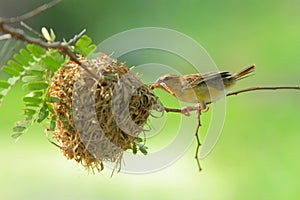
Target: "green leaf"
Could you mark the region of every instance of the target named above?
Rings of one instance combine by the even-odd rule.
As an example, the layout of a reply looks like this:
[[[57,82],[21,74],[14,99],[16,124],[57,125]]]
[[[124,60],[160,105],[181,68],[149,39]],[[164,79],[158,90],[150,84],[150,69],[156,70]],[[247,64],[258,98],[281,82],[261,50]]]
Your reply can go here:
[[[30,62],[34,62],[34,60],[32,56],[27,50],[23,49],[20,50],[20,55],[22,55],[24,59],[26,59],[28,63]]]
[[[20,72],[24,71],[23,67],[19,64],[12,60],[9,60],[8,63],[9,66],[13,69]]]
[[[145,155],[149,154],[148,153],[146,149],[147,149],[149,148],[141,144],[136,144],[139,146],[139,150]]]
[[[38,116],[37,122],[40,123],[45,119],[48,117],[49,113],[49,112],[48,108],[46,104],[44,104],[42,108],[40,110]]]
[[[63,55],[56,50],[48,50],[51,52],[51,56],[55,61],[59,63],[60,67],[64,62],[65,64],[65,59]]]
[[[15,60],[24,66],[28,66],[29,64],[29,60],[25,57],[24,57],[19,54],[14,54],[14,56],[13,56]]]
[[[50,32],[50,36],[53,42],[54,40],[55,42],[56,36],[53,29],[51,27]]]
[[[33,82],[30,82],[24,85],[23,86],[25,90],[40,90],[48,88],[48,84],[47,84],[43,81],[37,81]]]
[[[86,46],[90,45],[92,43],[92,39],[86,35],[84,35],[76,42],[75,46],[83,47]]]
[[[23,96],[23,101],[28,103],[39,104],[43,101],[41,98],[31,97],[25,96],[24,98]]]
[[[13,132],[22,132],[26,130],[27,128],[27,127],[19,125],[17,125],[13,128]]]
[[[45,119],[48,117],[49,113],[48,109],[47,111],[41,112],[40,111],[38,117],[37,122],[40,123]]]
[[[76,51],[86,57],[92,53],[96,49],[96,45],[94,44],[90,44],[92,43],[92,39],[86,35],[84,35],[76,42],[75,47],[75,51]]]
[[[26,83],[28,82],[41,81],[42,79],[42,77],[40,76],[24,76],[23,78],[22,76],[22,81]]]
[[[90,45],[87,49],[86,48],[85,55],[88,56],[94,52],[96,50],[97,46],[93,44],[94,45]]]
[[[33,116],[36,112],[36,110],[27,108],[25,109],[24,110],[24,115],[29,116]]]
[[[19,138],[23,133],[22,132],[20,133],[16,133],[12,134],[11,138],[12,137],[15,139]]]
[[[54,116],[56,115],[52,116],[50,123],[50,127],[49,127],[51,131],[55,131],[56,125],[56,116]]]
[[[35,62],[30,65],[30,70],[36,70],[43,71],[45,74],[45,67],[43,65],[44,63],[40,61],[36,62]]]
[[[48,28],[42,27],[41,32],[43,36],[47,41],[51,42],[52,40],[50,35],[47,29]]]
[[[50,97],[48,101],[52,103],[56,102],[59,103],[60,101],[60,99],[56,97]]]
[[[19,76],[19,72],[9,67],[4,65],[2,68],[2,72],[3,71],[12,76]]]
[[[30,75],[36,75],[42,77],[44,75],[44,71],[40,70],[27,70],[26,73]]]
[[[9,88],[10,84],[6,81],[2,80],[0,80],[0,88],[4,88],[5,89]]]
[[[29,122],[29,121],[32,122],[33,120],[33,116],[27,116],[26,115],[25,120]]]
[[[46,51],[46,50],[39,46],[34,44],[29,44],[28,43],[27,48],[35,57],[39,58],[43,55],[45,55]]]
[[[143,142],[143,139],[139,137],[137,139],[136,137],[136,142],[139,143]]]
[[[31,97],[42,97],[44,93],[41,91],[36,91],[32,92],[26,95],[26,96]]]
[[[55,113],[54,109],[53,104],[49,103],[46,103],[49,111],[54,114],[55,114]]]
[[[12,136],[13,138],[17,138],[21,136],[21,135],[25,133],[25,132],[28,128],[28,123],[25,121],[20,121],[16,122],[16,123],[13,129],[14,134]]]
[[[40,107],[40,105],[38,104],[30,103],[26,103],[25,105],[27,108],[32,107]]]
[[[137,154],[137,148],[136,144],[133,144],[132,148],[133,154]]]
[[[59,62],[58,62],[52,58],[47,56],[42,59],[44,63],[46,68],[53,72],[57,71],[57,69],[61,67],[61,63]]]
[[[145,155],[149,154],[148,153],[146,149],[141,147],[138,149]]]

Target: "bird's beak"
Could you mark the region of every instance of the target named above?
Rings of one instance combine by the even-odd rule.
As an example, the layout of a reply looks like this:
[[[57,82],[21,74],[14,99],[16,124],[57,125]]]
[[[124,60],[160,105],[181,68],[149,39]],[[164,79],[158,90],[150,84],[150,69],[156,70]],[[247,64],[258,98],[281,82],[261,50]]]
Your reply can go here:
[[[150,84],[149,87],[151,89],[160,88],[162,86],[159,84]]]
[[[160,88],[164,90],[173,95],[175,95],[174,92],[173,93],[165,83],[160,81],[161,80],[157,80],[154,84],[149,85],[150,90],[151,89]]]
[[[154,84],[150,84],[149,87],[150,89],[161,88],[162,88],[161,84],[159,83],[162,82],[158,79],[159,80],[156,80]]]

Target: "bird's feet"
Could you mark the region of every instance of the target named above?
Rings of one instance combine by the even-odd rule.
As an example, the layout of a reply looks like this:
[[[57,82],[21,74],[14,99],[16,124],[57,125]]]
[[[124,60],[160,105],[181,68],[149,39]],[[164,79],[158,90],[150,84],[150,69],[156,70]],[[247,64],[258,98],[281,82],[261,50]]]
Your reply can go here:
[[[196,114],[198,115],[202,112],[201,111],[207,112],[209,109],[209,108],[206,104],[204,108],[203,107],[201,104],[197,104],[196,106],[187,106],[181,109],[181,113],[186,116],[190,116],[190,112],[196,110]]]

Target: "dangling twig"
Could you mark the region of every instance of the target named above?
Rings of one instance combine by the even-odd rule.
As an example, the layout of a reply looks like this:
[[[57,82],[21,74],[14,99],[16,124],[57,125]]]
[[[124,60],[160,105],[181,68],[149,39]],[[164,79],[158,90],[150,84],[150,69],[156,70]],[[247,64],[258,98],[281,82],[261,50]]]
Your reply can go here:
[[[289,89],[300,90],[300,86],[280,86],[276,87],[253,87],[235,91],[233,92],[228,93],[226,96],[230,96],[235,95],[246,92],[260,90],[285,90]],[[198,157],[201,144],[199,137],[199,132],[201,125],[200,114],[201,116],[201,110],[199,111],[200,110],[196,107],[191,107],[190,110],[191,111],[197,110],[197,117],[198,123],[196,129],[195,134],[197,145],[195,155],[195,159],[196,159],[199,171],[201,171],[201,167],[199,158]],[[183,113],[184,110],[182,109],[174,108],[170,108],[164,107],[164,110],[167,112]],[[212,102],[208,102],[205,104],[209,104]]]
[[[201,114],[201,110],[197,111],[197,119],[198,121],[195,133],[196,141],[197,141],[197,145],[195,154],[195,158],[197,162],[199,173],[202,169],[200,163],[200,161],[198,157],[199,153],[199,151],[201,144],[199,136],[199,131],[201,126],[201,122],[200,118]]]

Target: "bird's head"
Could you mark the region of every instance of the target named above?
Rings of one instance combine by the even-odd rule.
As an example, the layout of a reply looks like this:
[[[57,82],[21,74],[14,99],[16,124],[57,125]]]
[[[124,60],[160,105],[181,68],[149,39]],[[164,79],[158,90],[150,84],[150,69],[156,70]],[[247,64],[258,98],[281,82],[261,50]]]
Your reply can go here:
[[[181,82],[180,81],[180,76],[172,74],[168,74],[163,76],[162,76],[157,79],[154,84],[149,85],[150,89],[160,88],[164,90],[173,95],[175,95],[175,92],[176,88],[181,88],[176,86],[180,86]]]

